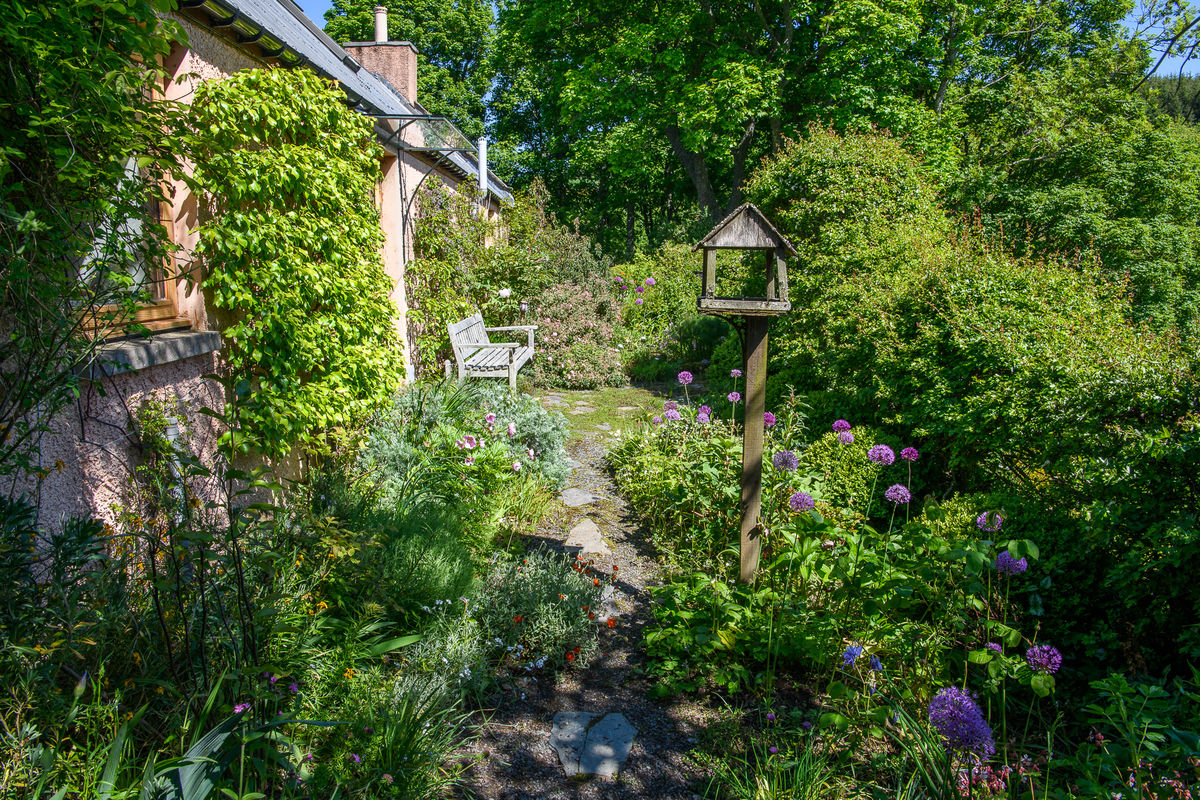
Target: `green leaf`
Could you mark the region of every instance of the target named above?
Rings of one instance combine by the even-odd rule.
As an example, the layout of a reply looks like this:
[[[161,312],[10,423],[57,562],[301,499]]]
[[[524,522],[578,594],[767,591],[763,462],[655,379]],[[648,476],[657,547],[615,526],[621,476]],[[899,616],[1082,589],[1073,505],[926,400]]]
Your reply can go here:
[[[1054,691],[1055,683],[1055,678],[1051,675],[1039,673],[1035,673],[1031,678],[1030,685],[1034,692],[1040,697],[1046,697]]]
[[[830,727],[838,731],[844,732],[849,729],[851,722],[849,718],[839,713],[833,712],[829,712],[819,716],[819,725],[823,727]]]

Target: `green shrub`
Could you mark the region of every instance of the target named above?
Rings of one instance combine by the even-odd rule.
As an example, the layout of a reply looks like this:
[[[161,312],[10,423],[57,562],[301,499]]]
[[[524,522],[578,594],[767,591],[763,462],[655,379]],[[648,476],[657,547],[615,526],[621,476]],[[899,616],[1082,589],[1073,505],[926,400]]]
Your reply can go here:
[[[497,557],[482,579],[474,597],[474,612],[486,635],[504,639],[507,645],[521,645],[521,655],[512,655],[512,667],[523,667],[531,663],[542,663],[548,666],[586,666],[596,649],[596,632],[603,587],[613,576],[608,564],[593,564],[546,551],[532,551],[522,558]]]
[[[615,326],[619,323],[620,307],[607,283],[592,282],[587,284],[561,284],[548,288],[535,301],[533,308],[539,328],[536,341],[537,351],[532,370],[533,380],[541,386],[581,389],[620,385],[624,380],[617,347]]]
[[[698,257],[691,248],[683,245],[665,245],[652,254],[640,255],[634,261],[613,267],[613,288],[622,301],[622,323],[619,333],[624,368],[631,377],[640,380],[659,380],[671,378],[682,368],[698,371],[711,358],[713,349],[730,330],[723,319],[700,315],[696,307],[700,287],[697,275]]]
[[[797,245],[800,268],[792,282],[793,313],[772,322],[769,394],[779,397],[789,385],[804,393],[818,418],[840,417],[885,426],[922,450],[926,475],[941,475],[933,490],[994,491],[1015,515],[1022,507],[1053,563],[1052,586],[1108,586],[1120,597],[1121,619],[1104,639],[1133,658],[1180,663],[1180,654],[1193,651],[1190,615],[1197,596],[1180,575],[1173,553],[1191,553],[1196,545],[1197,476],[1184,465],[1195,453],[1194,413],[1200,405],[1200,384],[1178,342],[1128,321],[1133,315],[1126,297],[1080,267],[1015,257],[993,242],[951,235],[919,166],[887,137],[863,134],[842,136],[815,130],[758,171],[747,192]],[[1095,630],[1095,616],[1066,601],[1054,623],[1062,630]],[[1163,639],[1178,642],[1173,654],[1145,646]]]

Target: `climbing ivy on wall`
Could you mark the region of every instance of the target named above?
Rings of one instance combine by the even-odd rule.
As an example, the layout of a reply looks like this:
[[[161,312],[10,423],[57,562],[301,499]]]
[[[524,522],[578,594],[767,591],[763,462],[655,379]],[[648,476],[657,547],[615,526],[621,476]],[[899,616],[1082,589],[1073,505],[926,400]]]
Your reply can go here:
[[[236,410],[235,442],[241,450],[281,456],[294,446],[319,447],[326,430],[358,423],[388,400],[399,384],[402,355],[393,322],[396,310],[389,298],[392,284],[381,263],[383,236],[373,194],[380,179],[379,155],[370,120],[348,109],[335,86],[305,69],[244,71],[221,81],[201,84],[185,125],[188,155],[195,165],[191,188],[202,192],[198,250],[207,300],[221,326],[230,368],[230,389]]]

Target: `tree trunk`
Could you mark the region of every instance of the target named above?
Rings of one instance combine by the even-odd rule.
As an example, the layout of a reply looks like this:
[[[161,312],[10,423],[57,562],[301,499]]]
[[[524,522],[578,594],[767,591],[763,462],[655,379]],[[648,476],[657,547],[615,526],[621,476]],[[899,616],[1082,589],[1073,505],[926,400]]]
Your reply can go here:
[[[626,204],[626,257],[631,260],[634,254],[635,234],[635,204],[631,201]]]
[[[958,32],[957,19],[952,15],[946,36],[947,40],[947,48],[939,75],[940,81],[933,104],[935,113],[941,113],[949,83],[953,79],[957,60],[958,48],[955,38]]]
[[[748,152],[753,140],[756,129],[756,120],[751,119],[746,126],[742,137],[734,149],[733,156],[734,161],[731,192],[726,212],[727,215],[743,203],[743,186],[745,179],[745,169]]]
[[[665,133],[676,155],[695,187],[699,206],[714,221],[720,218],[720,208],[713,189],[706,162],[703,155],[689,150],[683,142],[677,125],[668,125]]]

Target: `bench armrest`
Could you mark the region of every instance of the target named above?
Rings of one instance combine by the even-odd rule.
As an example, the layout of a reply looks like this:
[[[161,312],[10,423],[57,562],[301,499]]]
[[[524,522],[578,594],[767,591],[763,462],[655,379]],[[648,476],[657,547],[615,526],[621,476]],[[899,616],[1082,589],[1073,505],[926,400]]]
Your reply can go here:
[[[517,348],[523,346],[519,343],[515,342],[488,342],[486,343],[474,343],[461,345],[463,349],[506,348]]]

